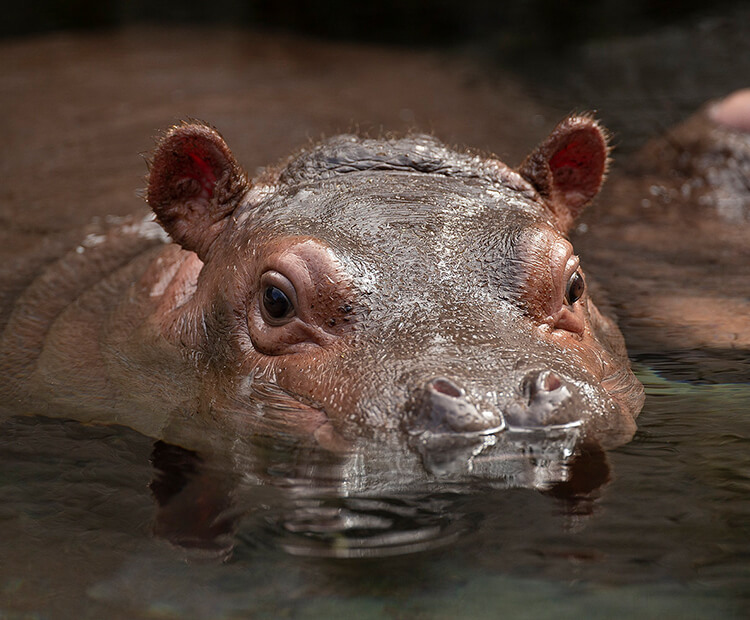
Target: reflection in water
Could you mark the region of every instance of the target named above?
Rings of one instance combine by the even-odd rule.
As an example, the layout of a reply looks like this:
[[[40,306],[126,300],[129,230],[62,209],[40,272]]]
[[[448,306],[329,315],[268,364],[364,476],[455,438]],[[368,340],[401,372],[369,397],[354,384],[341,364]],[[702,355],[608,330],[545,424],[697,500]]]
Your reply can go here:
[[[204,468],[202,458],[195,452],[158,441],[154,445],[151,460],[154,467],[154,478],[149,485],[158,507],[154,525],[154,533],[179,546],[221,558],[226,558],[233,546],[234,520],[231,514],[231,494],[236,483],[231,473],[214,471]]]
[[[495,618],[504,615],[571,618],[594,611],[601,617],[746,617],[750,577],[748,570],[750,383],[711,385],[669,381],[668,362],[655,373],[641,366],[639,374],[649,397],[633,442],[606,454],[589,447],[576,452],[564,469],[568,477],[537,491],[467,474],[452,477],[415,476],[422,459],[414,452],[373,454],[370,462],[360,452],[339,460],[323,453],[267,445],[214,459],[153,441],[122,427],[88,427],[72,422],[34,418],[9,418],[0,427],[0,516],[4,537],[0,579],[0,608],[43,613],[62,618],[119,617],[341,617],[349,615]],[[534,470],[528,456],[524,471]]]
[[[240,530],[239,540],[274,546],[294,555],[318,557],[367,558],[407,554],[444,547],[478,528],[482,514],[464,510],[468,496],[512,488],[538,489],[565,501],[571,514],[583,515],[591,511],[595,492],[610,478],[605,454],[595,446],[575,447],[579,437],[576,424],[550,429],[506,431],[498,436],[475,437],[469,446],[464,435],[458,445],[447,446],[453,436],[422,438],[420,457],[407,448],[363,446],[343,456],[312,448],[282,450],[274,442],[255,440],[233,461],[242,463],[241,469],[229,469],[192,451],[157,441],[150,459],[156,471],[150,487],[157,504],[154,534],[201,557],[230,558]],[[249,534],[244,522],[252,523]]]
[[[274,538],[276,543],[286,552],[295,555],[318,557],[364,558],[406,554],[437,548],[454,542],[461,535],[476,529],[471,515],[465,515],[456,509],[456,497],[449,493],[433,495],[372,498],[363,497],[339,498],[299,499],[286,509],[266,516],[266,535]]]

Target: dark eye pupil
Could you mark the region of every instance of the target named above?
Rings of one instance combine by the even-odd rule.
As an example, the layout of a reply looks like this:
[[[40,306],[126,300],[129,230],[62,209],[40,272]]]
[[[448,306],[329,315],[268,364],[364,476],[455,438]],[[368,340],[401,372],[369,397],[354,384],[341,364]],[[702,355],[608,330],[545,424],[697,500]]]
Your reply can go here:
[[[568,305],[572,305],[583,296],[585,288],[585,284],[580,272],[576,271],[569,281],[566,293],[566,301]]]
[[[292,308],[292,304],[284,292],[274,286],[269,286],[264,290],[263,300],[264,308],[270,317],[276,319],[280,319],[286,316]]]

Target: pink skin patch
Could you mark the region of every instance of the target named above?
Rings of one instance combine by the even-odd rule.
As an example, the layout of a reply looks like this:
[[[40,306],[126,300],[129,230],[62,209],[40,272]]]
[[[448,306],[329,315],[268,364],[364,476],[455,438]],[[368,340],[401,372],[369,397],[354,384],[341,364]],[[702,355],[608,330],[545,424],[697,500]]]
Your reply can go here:
[[[191,159],[198,169],[198,173],[187,175],[200,183],[203,189],[203,193],[206,198],[211,198],[213,194],[213,190],[216,182],[216,176],[211,166],[198,153],[196,149],[194,147],[186,149],[186,153]]]
[[[738,130],[745,132],[750,132],[750,88],[737,91],[711,107],[708,112],[710,119],[719,124]]]
[[[554,177],[556,188],[577,206],[577,202],[585,202],[598,192],[604,165],[603,152],[598,140],[594,141],[591,135],[579,132],[573,140],[555,153],[549,160],[549,167]]]

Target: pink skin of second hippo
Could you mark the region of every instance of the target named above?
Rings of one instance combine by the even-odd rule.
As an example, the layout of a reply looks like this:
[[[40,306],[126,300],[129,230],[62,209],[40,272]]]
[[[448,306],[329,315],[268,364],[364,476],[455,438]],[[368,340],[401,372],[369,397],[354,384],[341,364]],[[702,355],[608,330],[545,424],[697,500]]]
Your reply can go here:
[[[455,152],[427,135],[380,141],[341,135],[304,151],[250,181],[219,134],[205,124],[186,124],[170,129],[158,145],[151,163],[147,199],[168,239],[153,222],[127,222],[91,233],[81,245],[46,266],[16,301],[2,339],[4,395],[23,410],[130,426],[146,434],[190,445],[200,433],[218,430],[229,438],[259,435],[307,440],[337,452],[363,438],[380,442],[424,437],[479,437],[515,429],[580,428],[585,439],[609,448],[631,438],[644,393],[630,369],[622,337],[613,322],[599,312],[587,292],[586,279],[566,232],[599,191],[605,174],[608,152],[604,132],[589,116],[566,118],[515,171],[496,159]]]
[[[736,130],[744,132],[750,132],[750,89],[742,89],[730,95],[720,102],[713,105],[709,111],[709,115],[712,120],[719,125]]]
[[[587,222],[591,231],[577,236],[576,246],[586,258],[590,271],[607,289],[609,303],[615,304],[631,355],[644,360],[669,357],[674,371],[686,379],[717,382],[746,381],[742,369],[750,344],[750,178],[750,92],[748,88],[703,106],[689,118],[647,143],[625,166],[611,173],[601,199],[601,207],[593,212]]]

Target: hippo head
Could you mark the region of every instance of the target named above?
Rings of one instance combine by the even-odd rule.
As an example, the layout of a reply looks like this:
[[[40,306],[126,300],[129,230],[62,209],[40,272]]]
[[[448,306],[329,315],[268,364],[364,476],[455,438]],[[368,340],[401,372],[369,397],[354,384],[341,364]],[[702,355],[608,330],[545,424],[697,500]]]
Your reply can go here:
[[[587,281],[566,233],[582,210],[598,193],[605,171],[608,153],[604,133],[593,119],[585,116],[565,119],[515,171],[495,159],[452,151],[430,136],[417,135],[400,139],[365,139],[345,134],[315,145],[250,182],[217,132],[202,124],[187,124],[171,129],[157,147],[150,171],[148,201],[161,224],[185,254],[182,283],[159,321],[164,335],[194,364],[201,395],[199,409],[234,432],[314,436],[321,445],[334,448],[357,438],[498,434],[507,429],[541,429],[575,425],[606,448],[630,439],[643,398],[642,388],[631,372],[621,336],[614,323],[600,314],[589,296]]]

